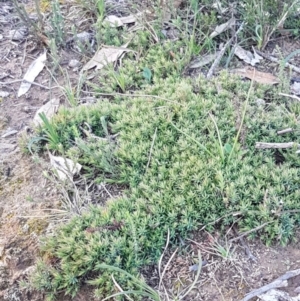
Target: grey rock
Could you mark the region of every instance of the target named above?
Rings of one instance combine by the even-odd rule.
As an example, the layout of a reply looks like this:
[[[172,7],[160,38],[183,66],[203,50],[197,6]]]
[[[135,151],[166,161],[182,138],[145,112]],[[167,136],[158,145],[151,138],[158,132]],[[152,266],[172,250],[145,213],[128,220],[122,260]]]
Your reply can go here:
[[[259,98],[255,100],[257,101],[256,102],[257,106],[264,106],[265,104],[265,100]]]
[[[10,30],[9,33],[9,38],[14,41],[20,41],[24,40],[27,35],[28,35],[29,31],[27,27],[24,26],[20,28],[15,30]]]
[[[80,64],[80,62],[78,60],[74,59],[70,60],[70,61],[68,65],[70,68],[74,68],[79,66]]]

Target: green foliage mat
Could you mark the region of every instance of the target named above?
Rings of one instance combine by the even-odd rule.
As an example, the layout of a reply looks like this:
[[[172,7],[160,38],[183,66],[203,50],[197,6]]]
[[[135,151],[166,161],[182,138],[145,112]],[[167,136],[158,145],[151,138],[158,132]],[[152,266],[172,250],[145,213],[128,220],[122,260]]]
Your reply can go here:
[[[274,99],[266,105],[261,105],[256,100],[265,96],[266,88],[254,85],[247,99],[250,84],[223,74],[209,83],[204,78],[178,80],[168,78],[148,87],[143,93],[150,94],[154,91],[160,91],[160,98],[142,97],[121,97],[113,103],[103,100],[94,105],[77,107],[72,109],[62,108],[52,122],[67,156],[83,164],[86,175],[106,182],[127,184],[129,188],[125,191],[123,197],[108,202],[105,207],[95,207],[83,216],[77,217],[61,228],[52,238],[48,238],[43,248],[45,258],[52,259],[40,263],[32,281],[36,287],[47,292],[50,298],[62,291],[74,295],[84,281],[94,285],[96,296],[104,296],[114,291],[110,273],[97,268],[97,264],[104,263],[118,267],[136,275],[143,265],[157,262],[165,244],[168,228],[172,244],[185,238],[194,230],[223,216],[219,224],[220,228],[234,221],[233,213],[239,213],[239,231],[246,231],[267,223],[258,233],[262,239],[268,243],[275,240],[285,243],[292,238],[293,230],[300,220],[299,207],[299,161],[294,149],[287,151],[255,150],[255,141],[282,142],[296,141],[296,135],[292,133],[280,137],[275,131],[289,127],[295,127],[295,115],[299,112],[300,104],[291,102],[284,103]],[[124,276],[114,272],[115,279],[126,288],[134,285]],[[233,150],[235,138],[242,121],[242,116],[246,103],[248,103],[238,142]],[[87,137],[83,129],[88,124],[95,137]]]

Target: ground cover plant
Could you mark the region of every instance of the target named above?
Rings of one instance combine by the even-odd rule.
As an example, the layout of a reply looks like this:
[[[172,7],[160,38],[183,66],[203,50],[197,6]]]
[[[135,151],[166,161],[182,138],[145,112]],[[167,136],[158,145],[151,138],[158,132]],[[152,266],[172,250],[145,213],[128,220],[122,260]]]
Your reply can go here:
[[[243,217],[239,222],[240,231],[246,231],[267,223],[258,233],[268,243],[277,239],[286,244],[292,237],[294,228],[299,224],[300,214],[292,211],[298,208],[297,200],[299,196],[298,181],[299,172],[298,165],[299,159],[290,151],[282,154],[281,162],[277,162],[275,151],[255,150],[255,141],[282,142],[289,138],[276,135],[278,129],[295,125],[291,115],[299,109],[299,104],[271,103],[266,107],[257,105],[256,98],[264,96],[265,88],[256,86],[248,93],[251,84],[224,75],[215,80],[221,84],[221,92],[217,92],[216,82],[209,82],[202,78],[194,79],[167,79],[148,89],[160,90],[162,99],[151,99],[143,97],[124,97],[115,103],[103,100],[94,105],[61,110],[52,122],[61,140],[66,156],[76,159],[83,165],[88,175],[99,177],[99,181],[127,184],[129,188],[120,199],[110,201],[104,208],[100,207],[91,208],[90,212],[74,219],[48,240],[43,249],[47,257],[53,258],[54,264],[49,266],[41,265],[41,269],[34,280],[39,288],[54,294],[64,289],[73,295],[84,281],[94,285],[98,296],[104,296],[113,290],[109,272],[97,268],[98,262],[124,269],[128,272],[136,274],[141,266],[155,262],[161,254],[165,241],[166,234],[169,228],[172,243],[184,238],[199,226],[213,221],[226,214],[221,225],[227,225],[234,221],[231,213],[238,213]],[[85,121],[98,138],[86,138],[79,128]],[[236,145],[235,140],[240,126],[238,122],[244,109],[246,113],[240,136]],[[130,287],[122,275],[114,275],[123,286]],[[110,141],[113,134],[118,134],[117,141]],[[294,134],[290,134],[290,140],[296,139]]]
[[[255,142],[285,142],[297,140],[297,132],[292,132],[282,136],[277,135],[277,131],[284,128],[297,128],[297,121],[300,104],[292,101],[286,101],[278,96],[281,86],[271,88],[240,79],[224,72],[209,81],[202,74],[192,77],[184,75],[186,65],[194,55],[216,51],[218,42],[226,40],[228,33],[221,34],[218,41],[208,38],[208,34],[216,24],[216,11],[202,9],[198,1],[190,1],[184,11],[175,18],[173,23],[180,32],[180,38],[170,41],[161,34],[160,21],[133,33],[125,30],[107,27],[100,22],[97,26],[99,43],[120,46],[129,41],[128,47],[133,51],[126,54],[117,68],[109,64],[99,72],[99,80],[85,83],[98,99],[97,104],[76,106],[77,102],[73,101],[73,108],[63,107],[51,121],[44,118],[44,125],[38,129],[34,141],[39,143],[39,149],[46,145],[48,149],[82,164],[82,173],[85,178],[96,183],[122,184],[126,187],[122,197],[108,201],[104,206],[92,206],[88,212],[74,218],[60,229],[42,245],[42,260],[37,266],[37,270],[32,279],[34,287],[43,291],[52,299],[62,292],[75,296],[82,285],[88,283],[94,288],[96,297],[103,298],[116,291],[111,270],[105,267],[114,267],[113,278],[122,286],[137,292],[139,285],[119,269],[124,270],[134,276],[138,275],[141,267],[157,262],[163,250],[168,232],[170,233],[170,242],[175,245],[201,226],[209,224],[208,230],[213,230],[214,221],[221,219],[217,226],[222,229],[238,220],[239,230],[243,232],[259,228],[250,235],[258,235],[268,244],[279,241],[284,245],[293,238],[293,232],[300,222],[299,204],[299,159],[293,148],[287,151],[259,150],[255,148]],[[236,15],[247,17],[245,30],[241,32],[243,40],[262,48],[276,30],[282,17],[289,10],[286,5],[275,11],[272,3],[251,1],[252,7],[239,5]],[[255,17],[254,10],[257,6],[268,20],[261,24],[262,20]],[[264,14],[267,10],[276,14],[271,16]],[[101,22],[105,13],[101,8]],[[191,13],[193,19],[186,22]],[[272,18],[273,24],[266,28]],[[31,149],[37,143],[30,143]],[[227,63],[231,59],[228,52]],[[224,21],[229,15],[223,15]]]

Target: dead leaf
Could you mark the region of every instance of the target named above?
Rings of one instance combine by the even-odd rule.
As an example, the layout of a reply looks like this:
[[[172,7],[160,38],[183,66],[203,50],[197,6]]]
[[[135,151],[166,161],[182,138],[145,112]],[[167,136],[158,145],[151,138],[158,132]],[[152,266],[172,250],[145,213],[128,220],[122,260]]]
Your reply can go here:
[[[119,17],[114,15],[110,15],[105,18],[104,21],[109,23],[111,27],[120,27],[126,25],[124,24],[134,23],[137,21],[137,17],[142,15],[143,13],[144,12],[140,13],[139,13],[135,16],[136,15],[131,15],[124,17]]]
[[[271,84],[271,85],[279,83],[279,79],[275,76],[270,73],[261,72],[251,67],[246,67],[244,68],[238,69],[234,69],[230,71],[230,72],[252,80],[262,84]]]
[[[48,47],[50,46],[50,40],[45,35],[38,32],[37,33],[38,36],[44,44]]]
[[[197,58],[193,60],[189,66],[189,68],[194,69],[199,68],[206,65],[215,60],[219,53],[219,51],[218,51],[214,54],[210,54],[200,57]]]
[[[124,24],[121,19],[121,18],[118,17],[114,15],[111,15],[107,16],[104,20],[104,22],[108,22],[109,23],[111,27],[119,27],[124,25]]]
[[[46,59],[47,59],[46,52],[43,53],[43,54],[39,56],[36,60],[32,62],[24,76],[24,77],[18,92],[18,97],[22,96],[23,95],[30,89],[31,85],[31,84],[43,69],[45,65]]]
[[[140,13],[139,13],[135,16],[136,15],[131,15],[124,17],[122,17],[120,18],[123,24],[127,24],[134,23],[137,21],[137,17],[141,16],[144,13],[142,12]]]
[[[217,10],[219,14],[223,14],[228,11],[228,8],[224,8],[222,7],[222,3],[219,1],[215,1],[215,3],[213,3],[212,8],[216,9]]]
[[[253,66],[257,63],[259,63],[263,58],[256,53],[255,49],[253,49],[254,54],[253,54],[249,51],[247,51],[240,46],[238,44],[235,48],[234,53],[236,56],[248,64],[252,65]]]
[[[72,179],[75,174],[80,172],[80,171],[82,167],[79,163],[75,163],[70,159],[65,158],[56,156],[53,156],[49,151],[50,162],[52,166],[56,171],[57,172],[57,176],[62,180],[66,180],[67,178]]]
[[[129,51],[131,51],[126,49],[127,45],[128,47],[128,42],[126,44],[119,48],[115,47],[104,47],[98,50],[95,54],[93,58],[87,63],[85,65],[82,70],[85,71],[94,68],[95,66],[97,70],[101,69],[105,66],[112,62],[115,62],[124,52]]]
[[[33,120],[33,123],[37,126],[43,123],[42,119],[41,119],[39,114],[44,113],[46,116],[48,120],[57,112],[59,105],[60,102],[59,99],[55,98],[53,99],[52,99],[45,104],[39,109],[37,111]]]
[[[236,20],[234,19],[236,18],[231,18],[230,20],[225,23],[222,24],[217,26],[213,32],[211,33],[210,38],[213,38],[225,31],[234,25],[235,25]]]

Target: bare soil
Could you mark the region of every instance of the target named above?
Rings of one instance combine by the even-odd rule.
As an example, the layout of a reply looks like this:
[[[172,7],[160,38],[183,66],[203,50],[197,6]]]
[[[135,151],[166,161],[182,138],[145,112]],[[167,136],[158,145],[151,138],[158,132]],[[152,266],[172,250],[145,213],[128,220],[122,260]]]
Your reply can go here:
[[[49,90],[33,85],[27,94],[18,98],[17,93],[20,83],[16,81],[21,79],[31,63],[36,58],[43,52],[43,44],[30,35],[22,41],[12,41],[8,36],[9,30],[18,28],[19,23],[12,8],[12,2],[0,2],[0,91],[9,92],[8,96],[0,98],[0,239],[0,300],[16,300],[25,301],[44,300],[44,296],[40,293],[20,287],[20,280],[26,280],[39,256],[39,246],[40,238],[51,231],[61,221],[53,218],[51,209],[60,208],[61,195],[55,186],[43,177],[42,172],[49,167],[45,157],[37,159],[26,154],[22,150],[22,136],[31,131],[34,114],[44,103],[55,97],[59,97],[63,103],[64,99],[60,89],[56,88]],[[193,281],[196,274],[188,269],[195,264],[199,249],[204,263],[199,281],[190,295],[186,300],[241,300],[245,294],[252,290],[268,283],[288,271],[300,267],[300,233],[298,233],[295,242],[286,247],[277,246],[267,247],[258,241],[245,241],[257,262],[251,261],[239,241],[231,244],[228,258],[208,249],[211,245],[211,238],[206,232],[194,233],[193,241],[186,242],[174,257],[165,275],[165,284],[170,295],[182,290]],[[72,82],[76,83],[77,72],[67,67],[70,60],[79,56],[70,50],[60,53],[61,60],[65,63],[62,68],[67,68]],[[156,267],[147,267],[143,272],[145,279],[155,287],[158,283],[158,273]],[[284,53],[288,54],[300,47],[297,42],[286,39],[280,42]],[[295,289],[300,286],[299,277],[289,281],[289,286],[285,289],[292,297],[296,294]],[[50,73],[45,69],[36,79],[37,83],[47,86],[50,80]],[[74,300],[93,300],[89,288],[85,286]],[[60,85],[64,85],[64,79],[61,75],[56,78]],[[224,237],[221,242],[225,243],[233,237]],[[17,132],[3,138],[2,136],[15,130]],[[165,264],[172,253],[166,255]],[[67,300],[64,296],[60,300]]]

